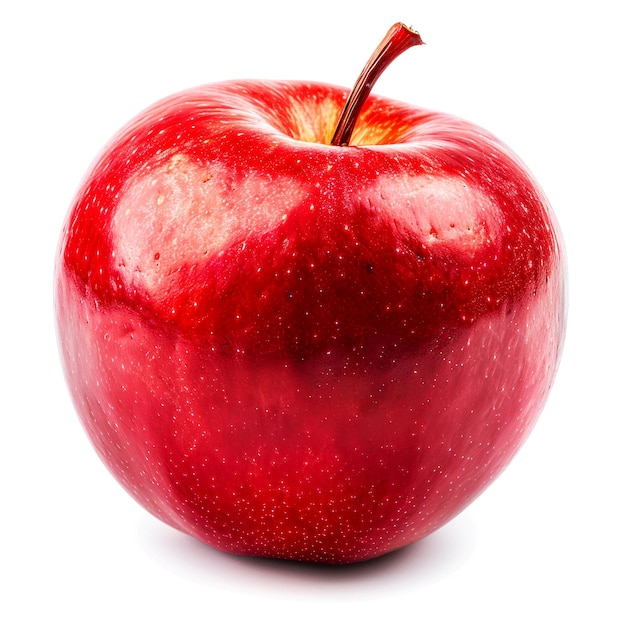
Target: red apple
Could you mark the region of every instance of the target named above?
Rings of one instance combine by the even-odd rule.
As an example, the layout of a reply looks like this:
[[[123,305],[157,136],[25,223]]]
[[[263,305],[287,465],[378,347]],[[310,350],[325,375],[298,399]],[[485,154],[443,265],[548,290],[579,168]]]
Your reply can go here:
[[[64,225],[56,266],[56,315],[62,362],[78,414],[104,464],[135,499],[161,520],[219,549],[234,553],[344,564],[372,558],[418,540],[444,524],[470,503],[507,465],[533,427],[554,379],[564,335],[564,257],[561,237],[546,197],[520,160],[492,135],[462,120],[369,94],[373,81],[395,55],[421,41],[416,32],[396,24],[372,58],[349,99],[345,88],[301,82],[235,81],[199,87],[165,99],[142,113],[116,136],[88,171]]]

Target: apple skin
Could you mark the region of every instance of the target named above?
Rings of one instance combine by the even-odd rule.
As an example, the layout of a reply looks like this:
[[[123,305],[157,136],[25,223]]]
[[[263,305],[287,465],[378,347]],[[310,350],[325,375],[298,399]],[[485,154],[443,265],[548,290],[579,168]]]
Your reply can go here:
[[[565,256],[560,232],[545,196],[517,156],[490,134],[460,119],[371,95],[360,115],[350,147],[328,145],[348,92],[343,88],[316,83],[233,81],[194,88],[156,103],[119,132],[90,169],[66,218],[55,268],[55,307],[61,358],[77,412],[102,461],[128,492],[154,516],[216,548],[233,553],[328,563],[349,563],[373,558],[423,538],[457,515],[505,468],[530,432],[546,400],[558,366],[565,329]]]

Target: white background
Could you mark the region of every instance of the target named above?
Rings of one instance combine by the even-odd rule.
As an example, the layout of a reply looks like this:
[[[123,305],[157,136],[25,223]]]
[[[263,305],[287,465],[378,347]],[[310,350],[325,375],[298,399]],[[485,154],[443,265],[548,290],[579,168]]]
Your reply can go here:
[[[1,388],[0,623],[8,625],[68,624],[401,624],[626,624],[624,516],[625,361],[624,314],[626,139],[624,85],[626,54],[618,3],[538,0],[514,3],[484,0],[347,2],[316,0],[307,3],[188,0],[142,2],[114,0],[107,2],[4,2],[0,10],[1,116],[0,148]],[[463,116],[491,130],[518,152],[541,182],[553,204],[566,239],[570,272],[570,313],[566,347],[558,379],[539,424],[514,462],[489,490],[455,520],[419,544],[377,561],[348,568],[325,568],[231,557],[204,547],[151,518],[114,482],[93,452],[75,416],[58,364],[52,313],[52,272],[57,238],[75,189],[95,154],[122,124],[156,99],[189,86],[231,78],[310,79],[350,85],[391,23],[402,20],[419,30],[428,45],[408,51],[388,69],[375,92]]]

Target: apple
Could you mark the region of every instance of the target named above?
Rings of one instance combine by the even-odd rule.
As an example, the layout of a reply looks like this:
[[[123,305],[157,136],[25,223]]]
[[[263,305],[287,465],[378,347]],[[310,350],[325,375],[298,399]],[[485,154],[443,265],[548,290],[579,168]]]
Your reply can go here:
[[[491,134],[463,120],[370,94],[373,83],[392,59],[421,40],[414,30],[398,23],[389,31],[352,90],[310,82],[236,81],[201,86],[169,97],[145,110],[114,137],[87,173],[65,221],[56,260],[55,309],[61,359],[77,413],[104,464],[137,501],[162,521],[220,550],[240,554],[337,564],[368,560],[421,539],[457,515],[502,472],[527,437],[547,399],[560,359],[565,327],[565,264],[562,238],[547,198],[521,161]]]

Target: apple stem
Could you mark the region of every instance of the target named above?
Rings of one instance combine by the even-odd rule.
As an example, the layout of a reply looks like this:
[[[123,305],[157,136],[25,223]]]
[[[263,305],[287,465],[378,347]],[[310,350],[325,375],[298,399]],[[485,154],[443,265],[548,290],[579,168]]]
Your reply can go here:
[[[349,95],[343,110],[339,118],[331,144],[335,146],[348,146],[359,114],[375,83],[383,72],[393,60],[410,47],[423,44],[421,37],[417,32],[402,23],[398,22],[391,27],[364,67]]]

